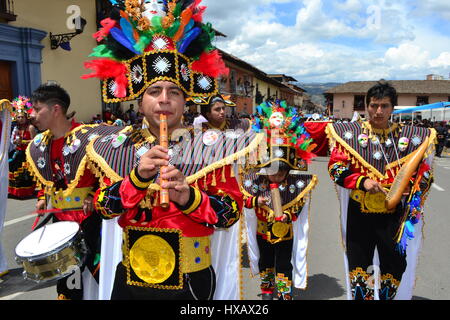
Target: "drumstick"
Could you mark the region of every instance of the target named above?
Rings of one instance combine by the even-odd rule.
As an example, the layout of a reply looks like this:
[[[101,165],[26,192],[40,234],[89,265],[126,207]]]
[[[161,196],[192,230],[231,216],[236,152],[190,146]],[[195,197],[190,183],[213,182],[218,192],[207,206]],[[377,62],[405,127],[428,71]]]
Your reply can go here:
[[[160,144],[161,146],[167,149],[168,147],[168,133],[167,122],[167,118],[166,114],[161,113],[160,116],[160,138],[159,136]],[[164,208],[168,208],[169,206],[169,193],[167,189],[165,189],[161,188],[160,193],[160,206]],[[160,185],[162,185],[168,180],[162,180],[161,178],[161,182]],[[160,172],[166,167],[164,166],[160,167]]]

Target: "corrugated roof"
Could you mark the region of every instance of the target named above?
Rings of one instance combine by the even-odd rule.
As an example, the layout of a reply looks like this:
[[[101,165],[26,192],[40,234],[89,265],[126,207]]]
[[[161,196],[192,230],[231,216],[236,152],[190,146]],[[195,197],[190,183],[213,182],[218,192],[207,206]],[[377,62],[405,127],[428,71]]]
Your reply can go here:
[[[392,84],[397,91],[398,94],[421,94],[426,95],[431,94],[450,95],[450,80],[393,80],[388,82]],[[327,93],[334,94],[339,93],[366,94],[371,87],[377,83],[377,81],[352,81],[335,87],[325,92]]]

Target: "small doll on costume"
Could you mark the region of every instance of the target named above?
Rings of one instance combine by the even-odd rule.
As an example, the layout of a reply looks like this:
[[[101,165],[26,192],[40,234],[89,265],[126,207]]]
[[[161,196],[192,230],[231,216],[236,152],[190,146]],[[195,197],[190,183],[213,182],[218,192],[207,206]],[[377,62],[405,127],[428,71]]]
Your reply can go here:
[[[250,263],[253,274],[259,274],[261,278],[261,292],[263,300],[272,300],[276,285],[277,295],[280,300],[292,300],[292,285],[298,288],[306,289],[306,249],[308,241],[308,220],[310,195],[317,182],[317,176],[301,173],[307,170],[307,164],[314,155],[310,152],[315,146],[303,125],[303,119],[297,114],[296,110],[290,107],[283,101],[274,103],[264,103],[257,107],[257,114],[253,121],[253,129],[258,132],[267,132],[267,152],[260,157],[259,164],[247,171],[243,181],[243,192],[246,197],[245,203]]]

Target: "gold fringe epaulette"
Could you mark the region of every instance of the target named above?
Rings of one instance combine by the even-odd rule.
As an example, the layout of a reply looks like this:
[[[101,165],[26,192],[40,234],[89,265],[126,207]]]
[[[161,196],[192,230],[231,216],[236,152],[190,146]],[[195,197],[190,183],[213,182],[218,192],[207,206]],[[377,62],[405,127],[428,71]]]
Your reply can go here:
[[[195,173],[186,177],[187,183],[196,186],[203,178],[205,183],[209,174],[212,174],[212,181],[211,186],[215,186],[217,182],[216,179],[216,170],[220,169],[226,166],[236,163],[244,158],[246,159],[245,163],[247,164],[253,156],[251,153],[258,152],[258,147],[264,139],[264,134],[256,134],[253,140],[243,149],[209,165],[201,169]],[[112,169],[105,159],[104,159],[95,151],[94,144],[98,138],[91,141],[86,148],[89,161],[88,165],[90,169],[100,180],[100,185],[103,189],[108,186],[103,182],[104,178],[108,178],[112,184],[122,180],[126,177],[123,177]],[[123,131],[127,133],[132,142],[131,146],[136,150],[146,142],[152,144],[156,139],[146,129],[140,130],[132,130],[128,128]],[[160,190],[160,186],[155,183],[149,185],[146,197],[141,204],[143,206],[151,207],[153,203],[157,204],[157,195],[152,195],[156,192]],[[221,182],[226,182],[226,177],[235,177],[234,170],[230,169],[228,175],[223,169],[220,179]],[[208,186],[204,183],[206,192]]]
[[[41,189],[47,194],[52,194],[59,191],[54,188],[54,182],[46,179],[43,177],[40,171],[37,167],[35,162],[32,158],[30,152],[33,141],[28,146],[25,152],[27,161],[26,166],[37,186],[37,188]],[[88,166],[88,161],[86,153],[82,158],[77,167],[75,176],[72,180],[67,183],[67,188],[62,191],[64,197],[69,196],[77,186],[79,182],[81,177],[84,175],[85,171]],[[90,128],[98,127],[97,123],[93,125],[81,125],[66,133],[65,138],[67,143],[70,143],[77,138],[78,133],[84,134],[88,133]],[[41,133],[42,137],[42,144],[48,145],[51,141],[52,135],[48,129],[47,131]]]
[[[318,182],[318,178],[316,175],[312,175],[311,181],[308,184],[294,199],[287,203],[281,206],[283,211],[288,211],[291,215],[297,213],[301,209],[308,198],[308,194],[310,194],[313,189],[317,186]],[[253,195],[248,192],[245,188],[241,186],[240,189],[244,196],[244,198],[253,197]],[[273,210],[265,205],[261,207],[268,215],[273,214]]]
[[[107,187],[104,181],[104,178],[108,178],[112,184],[120,181],[125,178],[121,176],[114,171],[103,157],[97,153],[94,147],[94,143],[101,137],[98,137],[90,141],[86,148],[86,152],[88,159],[88,167],[94,174],[99,179],[100,187],[103,188]],[[133,130],[133,126],[127,126],[116,134],[127,134],[135,146],[142,146],[146,141],[146,136],[142,132],[147,130]],[[154,136],[153,139],[149,139],[147,141],[151,143],[154,141]]]
[[[359,169],[362,174],[376,181],[381,182],[389,178],[388,172],[391,170],[396,176],[402,165],[410,159],[415,152],[412,152],[397,161],[390,163],[385,166],[386,174],[382,173],[370,164],[355,150],[346,143],[343,138],[338,135],[335,130],[332,123],[327,125],[325,131],[329,142],[330,150],[336,147],[339,152],[344,154],[355,168]],[[436,133],[435,129],[430,129],[430,136],[428,148],[424,156],[424,159],[434,153],[435,146],[434,142],[436,139]]]

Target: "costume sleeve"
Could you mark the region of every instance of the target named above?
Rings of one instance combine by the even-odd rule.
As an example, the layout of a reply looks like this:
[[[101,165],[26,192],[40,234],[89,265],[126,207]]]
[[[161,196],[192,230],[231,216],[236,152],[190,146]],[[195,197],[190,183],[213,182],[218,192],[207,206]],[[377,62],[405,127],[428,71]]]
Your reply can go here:
[[[217,169],[192,185],[190,187],[190,196],[188,202],[183,206],[175,205],[180,211],[191,219],[196,222],[223,228],[231,227],[240,218],[240,213],[243,207],[243,197],[235,178],[225,176],[227,182],[221,181],[224,173],[221,169]],[[101,214],[103,218],[110,219],[125,214],[127,219],[133,219],[138,221],[151,219],[151,210],[144,212],[138,208],[138,204],[143,200],[147,193],[148,186],[153,183],[153,179],[145,180],[139,176],[135,168],[125,179],[100,190],[97,191],[94,199],[96,208]],[[229,168],[227,172],[229,175]]]
[[[257,196],[249,196],[245,197],[244,195],[244,204],[245,208],[251,209],[256,207],[257,205]]]
[[[292,214],[287,210],[284,212],[287,216],[288,218],[288,222],[292,222],[297,220],[303,208],[303,207],[304,206],[300,207],[297,211]]]
[[[37,195],[37,199],[40,200],[45,200],[46,197],[45,196],[44,190],[40,189],[39,191],[38,189]]]
[[[188,202],[183,206],[176,205],[177,208],[184,214],[194,221],[198,223],[203,223],[209,225],[216,225],[218,222],[215,205],[212,199],[205,192],[201,191],[196,187],[190,186],[190,196]]]
[[[353,172],[349,159],[345,155],[344,153],[338,151],[337,148],[334,148],[331,154],[328,166],[328,170],[331,178],[335,183],[345,188],[350,189],[357,189],[364,190],[364,181],[368,178],[358,172]]]
[[[214,211],[217,217],[217,221],[214,225],[220,228],[228,228],[238,221],[244,206],[244,197],[240,190],[239,184],[233,174],[233,166],[228,165],[215,170],[202,179],[196,182],[199,188],[205,192]]]
[[[148,186],[152,183],[152,179],[145,180],[139,176],[136,169],[133,169],[129,176],[122,180],[113,184],[111,184],[108,178],[104,178],[104,183],[108,186],[98,190],[94,197],[95,208],[101,214],[104,219],[111,219],[125,213],[137,215],[137,211],[136,209],[138,204],[146,195]]]

